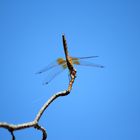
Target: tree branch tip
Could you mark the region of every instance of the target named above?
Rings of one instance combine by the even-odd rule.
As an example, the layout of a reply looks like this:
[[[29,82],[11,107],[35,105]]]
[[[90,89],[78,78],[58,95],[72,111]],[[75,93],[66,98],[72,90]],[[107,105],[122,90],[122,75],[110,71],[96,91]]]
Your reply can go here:
[[[62,36],[65,36],[65,33],[62,33]]]

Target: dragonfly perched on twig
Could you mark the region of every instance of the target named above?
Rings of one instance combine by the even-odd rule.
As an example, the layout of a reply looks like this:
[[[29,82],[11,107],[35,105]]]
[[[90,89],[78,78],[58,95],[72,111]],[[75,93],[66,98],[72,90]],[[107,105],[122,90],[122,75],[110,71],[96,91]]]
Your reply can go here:
[[[62,58],[57,58],[59,59],[55,60],[55,62],[49,64],[49,65],[37,72],[37,74],[41,74],[46,72],[50,70],[53,72],[49,74],[48,74],[47,78],[44,83],[45,84],[47,84],[52,80],[58,75],[66,69],[68,68],[67,63],[67,61],[66,60]],[[69,60],[72,65],[87,66],[100,68],[104,68],[104,66],[97,64],[95,64],[91,62],[85,61],[86,59],[95,58],[99,56],[90,56],[88,57],[69,57]]]

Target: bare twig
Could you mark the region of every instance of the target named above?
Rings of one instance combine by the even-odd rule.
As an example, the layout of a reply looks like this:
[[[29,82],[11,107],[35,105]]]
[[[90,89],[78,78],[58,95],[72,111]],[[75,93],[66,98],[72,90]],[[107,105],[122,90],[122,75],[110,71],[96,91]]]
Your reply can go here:
[[[67,45],[66,40],[64,35],[62,35],[63,43],[64,50],[66,58],[68,68],[70,72],[70,77],[71,77],[68,88],[67,90],[59,92],[53,95],[41,108],[37,114],[34,120],[30,122],[28,122],[21,124],[16,125],[7,123],[5,122],[0,122],[0,127],[3,128],[7,129],[11,134],[12,138],[12,140],[15,140],[14,131],[23,129],[27,128],[34,127],[34,128],[39,130],[42,131],[42,140],[46,140],[47,138],[47,133],[45,129],[41,126],[39,125],[39,121],[44,112],[53,101],[57,98],[61,96],[65,96],[69,94],[72,88],[72,86],[76,77],[76,71],[73,66],[71,60],[71,59],[68,54]]]
[[[72,88],[72,86],[76,77],[76,69],[74,69],[72,61],[72,58],[69,56],[67,46],[66,40],[64,35],[62,35],[63,44],[64,50],[65,55],[67,64],[70,74],[71,79],[69,83],[68,90],[70,92]]]
[[[42,131],[42,140],[46,140],[47,138],[47,134],[45,129],[41,126],[37,124],[35,127],[37,129],[41,131]]]
[[[13,131],[8,131],[10,132],[12,136],[12,140],[15,140],[15,137]]]

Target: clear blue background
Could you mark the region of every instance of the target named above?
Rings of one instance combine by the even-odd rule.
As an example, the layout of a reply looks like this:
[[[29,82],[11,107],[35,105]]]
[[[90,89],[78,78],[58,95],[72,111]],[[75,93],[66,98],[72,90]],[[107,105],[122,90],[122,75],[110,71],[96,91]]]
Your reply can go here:
[[[48,133],[48,140],[125,140],[140,140],[140,61],[140,2],[137,0],[84,0],[71,0],[67,1],[61,0],[57,1],[51,0],[45,0],[39,1],[31,0],[25,1],[15,0],[11,1],[5,0],[0,0],[0,89],[0,122],[7,122],[15,124],[32,121],[43,104],[56,92],[67,89],[68,83],[67,71],[60,75],[47,86],[42,86],[42,81],[46,78],[48,73],[41,76],[35,75],[36,72],[57,58],[64,55],[61,35],[65,32],[70,54],[73,56],[83,56],[98,55],[101,57],[90,60],[91,62],[106,65],[104,69],[81,67],[77,67],[77,77],[74,84],[73,89],[70,95],[58,99],[45,111],[39,123],[46,128]],[[29,139],[36,140],[41,140],[41,133],[32,128],[14,132],[17,140],[25,140]],[[7,140],[11,139],[9,132],[4,129],[0,129],[0,140]]]

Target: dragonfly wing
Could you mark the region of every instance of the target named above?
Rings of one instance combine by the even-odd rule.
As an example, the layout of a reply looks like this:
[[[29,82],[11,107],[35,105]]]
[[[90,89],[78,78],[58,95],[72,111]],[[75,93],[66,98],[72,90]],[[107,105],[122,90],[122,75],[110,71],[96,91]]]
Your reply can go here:
[[[58,66],[63,65],[67,62],[62,58],[58,58],[58,59],[51,63],[47,66],[37,72],[36,74],[40,74],[45,72],[55,67],[60,67]]]
[[[53,68],[50,72],[49,74],[48,72],[48,75],[44,81],[43,84],[44,85],[48,84],[50,82],[57,76],[67,68],[66,66],[65,68],[60,65],[60,66]]]
[[[85,59],[89,59],[98,57],[100,56],[89,56],[87,57],[71,57],[73,61],[74,60],[78,60]]]
[[[73,60],[73,64],[78,65],[85,66],[96,67],[100,68],[104,68],[104,66],[97,64],[95,64],[91,62],[85,61],[80,59],[78,60]]]

